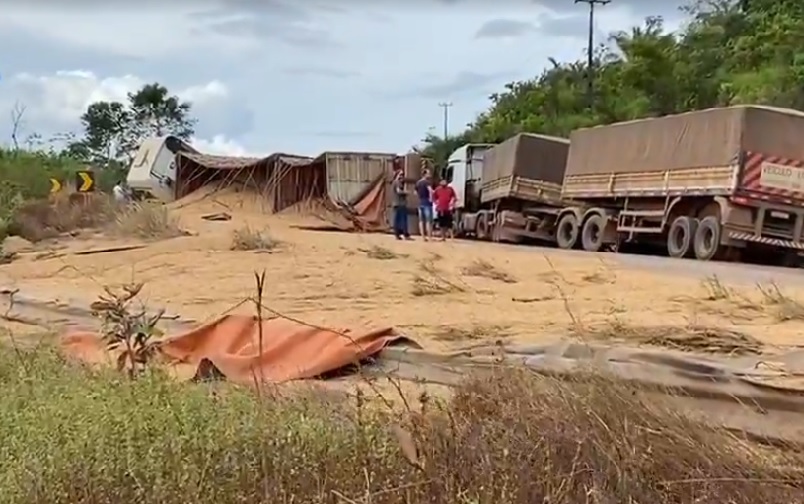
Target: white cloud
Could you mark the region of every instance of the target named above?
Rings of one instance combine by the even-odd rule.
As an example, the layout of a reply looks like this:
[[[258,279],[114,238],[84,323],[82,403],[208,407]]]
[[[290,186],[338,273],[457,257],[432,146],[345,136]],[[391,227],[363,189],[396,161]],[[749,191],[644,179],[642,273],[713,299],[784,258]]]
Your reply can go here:
[[[126,101],[128,93],[137,91],[146,83],[145,79],[135,75],[110,76],[102,77],[89,70],[62,70],[46,75],[36,75],[28,73],[21,73],[4,80],[0,93],[0,110],[11,110],[15,102],[25,106],[22,137],[35,132],[46,138],[58,133],[81,133],[80,117],[89,105],[98,101]],[[192,102],[194,115],[203,115],[205,110],[212,110],[214,115],[225,105],[230,95],[228,87],[218,79],[173,91],[179,98]],[[197,140],[203,151],[208,146],[220,154],[241,155],[246,152],[232,140],[220,134],[208,141],[201,139]]]
[[[419,140],[430,125],[441,131],[441,101],[454,102],[449,118],[450,132],[456,132],[489,106],[488,97],[510,81],[538,76],[551,56],[561,60],[585,58],[587,7],[564,0],[516,0],[489,7],[488,1],[468,0],[414,4],[376,0],[369,9],[323,0],[317,2],[208,0],[160,4],[147,0],[135,6],[90,3],[41,6],[8,5],[0,19],[0,60],[4,79],[0,83],[0,141],[9,138],[8,112],[17,100],[27,105],[26,129],[44,135],[80,129],[78,117],[88,104],[97,99],[124,99],[126,94],[146,82],[157,81],[182,98],[192,101],[200,150],[233,154],[280,151],[312,155],[328,150],[400,152]],[[675,20],[675,0],[662,4],[647,2],[639,14],[619,0],[596,12],[596,24],[600,32],[630,28],[645,13],[663,13]],[[535,25],[518,39],[474,39],[478,28],[493,18],[517,20]],[[60,68],[81,68],[85,71],[55,72]]]
[[[9,95],[15,90],[17,95],[15,98],[26,105],[29,119],[47,118],[47,120],[64,125],[76,123],[89,104],[99,101],[126,101],[128,92],[135,91],[143,85],[143,80],[133,75],[114,77],[100,78],[90,71],[78,70],[70,71],[59,71],[49,75],[33,75],[25,73],[15,75],[8,79],[7,85],[12,89],[2,95]]]
[[[196,149],[206,154],[233,156],[263,157],[268,155],[251,152],[236,141],[223,135],[214,135],[210,140],[205,139],[195,138],[190,139],[190,144]]]
[[[195,85],[179,91],[176,94],[183,100],[191,102],[195,107],[210,102],[226,99],[229,95],[229,91],[225,84],[217,80],[214,80],[202,85]]]

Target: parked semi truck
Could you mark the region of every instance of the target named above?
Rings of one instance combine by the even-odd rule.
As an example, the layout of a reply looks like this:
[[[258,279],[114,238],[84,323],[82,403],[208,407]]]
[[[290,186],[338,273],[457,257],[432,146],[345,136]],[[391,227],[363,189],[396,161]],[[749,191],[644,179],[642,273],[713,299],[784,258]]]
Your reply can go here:
[[[797,262],[797,252],[803,248],[802,229],[804,225],[804,112],[760,106],[733,106],[577,130],[570,135],[571,144],[562,189],[562,199],[583,201],[557,222],[558,244],[564,248],[579,247],[591,252],[624,242],[648,241],[663,244],[671,257],[694,257],[701,260],[728,258],[738,259],[746,250],[760,250],[764,255],[776,254],[785,261]]]
[[[616,248],[625,243],[649,243],[665,247],[671,257],[694,257],[701,260],[722,258],[739,260],[745,252],[757,252],[793,264],[804,247],[804,112],[761,106],[732,106],[582,129],[572,132],[569,141],[536,135],[519,135],[495,147],[480,148],[485,157],[480,163],[459,150],[450,159],[450,179],[458,195],[459,233],[480,238],[517,241],[527,236],[555,242],[560,248],[593,251]],[[561,146],[566,152],[566,167],[561,167]]]
[[[449,158],[447,176],[456,193],[456,222],[458,235],[496,241],[520,242],[524,239],[543,241],[555,241],[556,220],[564,209],[564,203],[561,199],[561,186],[570,144],[568,139],[528,133],[521,133],[495,146],[487,144],[471,144],[455,151]]]

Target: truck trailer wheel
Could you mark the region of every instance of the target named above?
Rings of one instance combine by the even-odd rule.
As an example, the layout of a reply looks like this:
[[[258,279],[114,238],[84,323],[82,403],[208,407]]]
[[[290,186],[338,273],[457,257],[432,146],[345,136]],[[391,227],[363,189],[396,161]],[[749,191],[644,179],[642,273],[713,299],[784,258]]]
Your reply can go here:
[[[581,235],[581,241],[584,250],[591,252],[597,252],[602,248],[604,241],[604,233],[607,223],[606,217],[596,214],[589,217],[584,224]]]
[[[567,250],[577,248],[578,240],[580,229],[577,217],[572,213],[567,213],[561,217],[556,226],[556,241],[559,248]]]
[[[672,222],[668,231],[667,240],[667,249],[670,257],[679,258],[683,258],[692,255],[694,249],[693,244],[694,239],[698,226],[698,220],[687,216],[679,216]]]
[[[721,236],[721,225],[718,217],[714,216],[707,216],[701,220],[694,235],[693,244],[695,257],[700,260],[712,260],[720,252],[721,248],[720,242]]]

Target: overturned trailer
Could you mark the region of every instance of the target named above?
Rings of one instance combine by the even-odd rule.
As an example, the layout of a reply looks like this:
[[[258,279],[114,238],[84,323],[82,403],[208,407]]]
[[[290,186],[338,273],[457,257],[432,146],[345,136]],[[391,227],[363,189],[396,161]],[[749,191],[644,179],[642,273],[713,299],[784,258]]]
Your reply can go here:
[[[649,241],[662,243],[673,258],[693,256],[702,260],[731,256],[737,257],[745,250],[760,247],[765,254],[776,253],[787,260],[794,259],[797,251],[804,249],[802,230],[804,223],[804,112],[760,106],[733,106],[583,129],[573,132],[561,195],[563,199],[580,201],[584,204],[567,206],[561,213],[557,226],[558,243],[565,248],[581,247],[591,252],[625,241]]]

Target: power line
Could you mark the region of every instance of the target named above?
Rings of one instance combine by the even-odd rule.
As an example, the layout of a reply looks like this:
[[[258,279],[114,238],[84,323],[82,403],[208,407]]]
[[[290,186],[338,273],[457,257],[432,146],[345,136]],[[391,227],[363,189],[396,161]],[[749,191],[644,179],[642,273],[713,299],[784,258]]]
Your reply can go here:
[[[595,6],[609,4],[612,0],[575,0],[575,3],[585,3],[589,5],[588,41],[587,52],[587,80],[589,107],[592,108],[594,101],[594,80],[595,76],[594,63],[594,20]]]
[[[454,104],[450,102],[442,102],[437,105],[443,109],[443,138],[445,142],[448,138],[449,128],[449,110]]]

